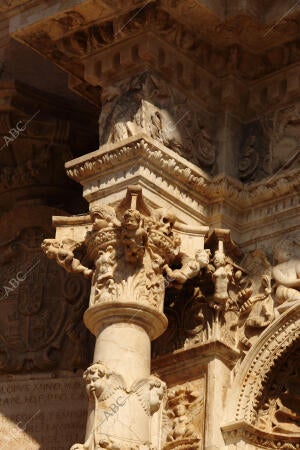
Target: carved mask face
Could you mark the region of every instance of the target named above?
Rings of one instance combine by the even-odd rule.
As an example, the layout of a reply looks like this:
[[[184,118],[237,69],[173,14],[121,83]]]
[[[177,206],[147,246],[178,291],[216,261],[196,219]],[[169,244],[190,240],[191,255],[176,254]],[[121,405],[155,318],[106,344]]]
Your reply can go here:
[[[129,209],[124,213],[123,222],[123,226],[124,226],[129,229],[133,229],[133,230],[138,228],[140,223],[141,218],[139,212],[134,210]]]

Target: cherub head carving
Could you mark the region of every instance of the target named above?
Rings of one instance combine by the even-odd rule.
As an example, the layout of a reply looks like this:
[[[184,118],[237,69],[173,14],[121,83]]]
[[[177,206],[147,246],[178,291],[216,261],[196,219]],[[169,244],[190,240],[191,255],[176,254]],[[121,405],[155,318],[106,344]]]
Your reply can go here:
[[[123,217],[122,224],[126,229],[135,230],[139,228],[141,221],[141,215],[139,211],[137,210],[131,209],[127,209],[129,210],[126,210]]]
[[[100,206],[96,205],[90,208],[90,214],[93,224],[93,229],[96,230],[100,230],[104,228],[106,228],[115,224],[116,222],[116,215],[115,211],[112,207],[105,205]]]
[[[205,267],[209,264],[211,253],[209,249],[200,249],[202,250],[197,250],[195,255],[195,259],[197,262],[202,267],[200,268]]]
[[[158,378],[152,375],[150,378],[149,383],[150,397],[149,395],[150,405],[150,414],[152,415],[159,410],[161,403],[162,400],[166,393],[166,384]]]
[[[83,378],[86,383],[86,387],[88,394],[98,397],[102,394],[106,386],[107,380],[111,374],[106,367],[102,362],[96,362],[87,369],[83,374]]]

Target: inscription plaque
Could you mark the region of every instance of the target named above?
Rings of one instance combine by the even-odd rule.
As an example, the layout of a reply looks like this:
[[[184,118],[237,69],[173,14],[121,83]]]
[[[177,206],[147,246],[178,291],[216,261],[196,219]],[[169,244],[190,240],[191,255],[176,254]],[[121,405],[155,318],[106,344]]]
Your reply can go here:
[[[21,381],[6,381],[0,383],[0,450],[16,450],[21,448],[25,450],[68,450],[74,442],[84,440],[87,410],[87,398],[84,385],[81,378],[68,378],[44,379]]]

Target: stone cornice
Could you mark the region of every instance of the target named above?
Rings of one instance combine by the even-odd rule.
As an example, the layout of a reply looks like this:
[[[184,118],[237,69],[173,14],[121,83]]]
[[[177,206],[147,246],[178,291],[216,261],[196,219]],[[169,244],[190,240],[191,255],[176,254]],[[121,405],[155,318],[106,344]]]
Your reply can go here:
[[[140,184],[145,190],[145,197],[159,208],[161,199],[153,197],[153,189],[159,185],[160,196],[168,200],[181,215],[183,210],[189,217],[182,215],[181,220],[185,223],[193,217],[194,224],[200,224],[215,228],[231,228],[234,240],[242,247],[254,245],[267,239],[274,239],[282,233],[282,229],[291,232],[299,226],[298,216],[299,212],[299,177],[300,169],[279,172],[271,177],[254,183],[245,184],[238,180],[222,174],[212,177],[196,166],[166,147],[145,135],[139,135],[123,141],[123,145],[117,144],[104,146],[99,150],[66,163],[67,176],[82,184],[84,197],[90,202],[99,202],[104,196],[114,202],[119,191],[129,184]]]
[[[0,13],[3,13],[9,15],[7,16],[12,16],[27,8],[31,7],[37,4],[37,0],[1,0],[0,9]]]
[[[143,134],[140,138],[129,139],[122,145],[117,144],[104,146],[101,149],[79,158],[66,163],[67,173],[69,177],[82,184],[99,174],[104,176],[105,172],[115,170],[124,163],[128,164],[136,162],[139,157],[141,164],[151,163],[171,178],[182,182],[185,186],[205,197],[206,201],[217,201],[227,199],[229,203],[242,209],[267,203],[296,192],[299,187],[299,179],[300,169],[295,169],[291,171],[282,171],[266,179],[253,183],[245,184],[224,174],[219,174],[213,178],[196,166],[166,147]]]
[[[161,356],[152,360],[152,370],[159,373],[162,378],[166,380],[168,384],[173,384],[175,380],[178,382],[186,380],[186,378],[193,379],[199,377],[199,368],[206,365],[208,361],[217,356],[219,358],[226,363],[229,367],[233,367],[240,355],[238,351],[233,349],[223,342],[218,340],[213,340],[205,342],[204,344],[195,345],[187,349],[180,349],[175,351],[171,354]]]
[[[229,111],[246,122],[272,109],[274,102],[281,106],[300,94],[298,66],[300,59],[294,27],[297,20],[297,7],[286,21],[290,23],[290,27],[275,27],[268,36],[268,27],[250,16],[236,16],[225,21],[211,14],[200,2],[192,0],[174,3],[164,0],[158,7],[155,2],[126,2],[126,7],[116,2],[100,2],[97,11],[98,21],[94,20],[92,1],[76,3],[73,8],[61,5],[55,10],[39,7],[12,21],[11,28],[15,38],[28,45],[51,60],[70,74],[70,87],[94,103],[100,104],[100,88],[111,81],[112,74],[118,73],[122,78],[131,71],[144,70],[148,66],[168,78],[172,75],[172,83],[182,85],[187,92],[205,103],[208,111]],[[244,39],[250,34],[256,43],[239,42],[239,35],[250,26],[252,33],[246,32]],[[236,14],[250,14],[246,7],[244,12],[236,10]],[[118,69],[114,67],[118,58]],[[218,43],[218,36],[222,43]]]

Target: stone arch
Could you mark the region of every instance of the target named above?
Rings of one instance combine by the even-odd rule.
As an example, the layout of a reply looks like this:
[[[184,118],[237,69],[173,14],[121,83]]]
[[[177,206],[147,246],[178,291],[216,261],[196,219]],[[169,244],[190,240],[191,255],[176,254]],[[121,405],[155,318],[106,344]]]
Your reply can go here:
[[[228,397],[227,414],[227,423],[222,428],[226,440],[235,440],[238,438],[243,440],[268,449],[275,448],[283,448],[296,449],[300,448],[300,434],[270,433],[259,428],[256,423],[257,415],[257,409],[264,391],[271,378],[273,372],[275,368],[279,363],[296,344],[300,343],[300,304],[292,307],[274,321],[265,331],[260,338],[249,352],[239,369],[229,393]]]

